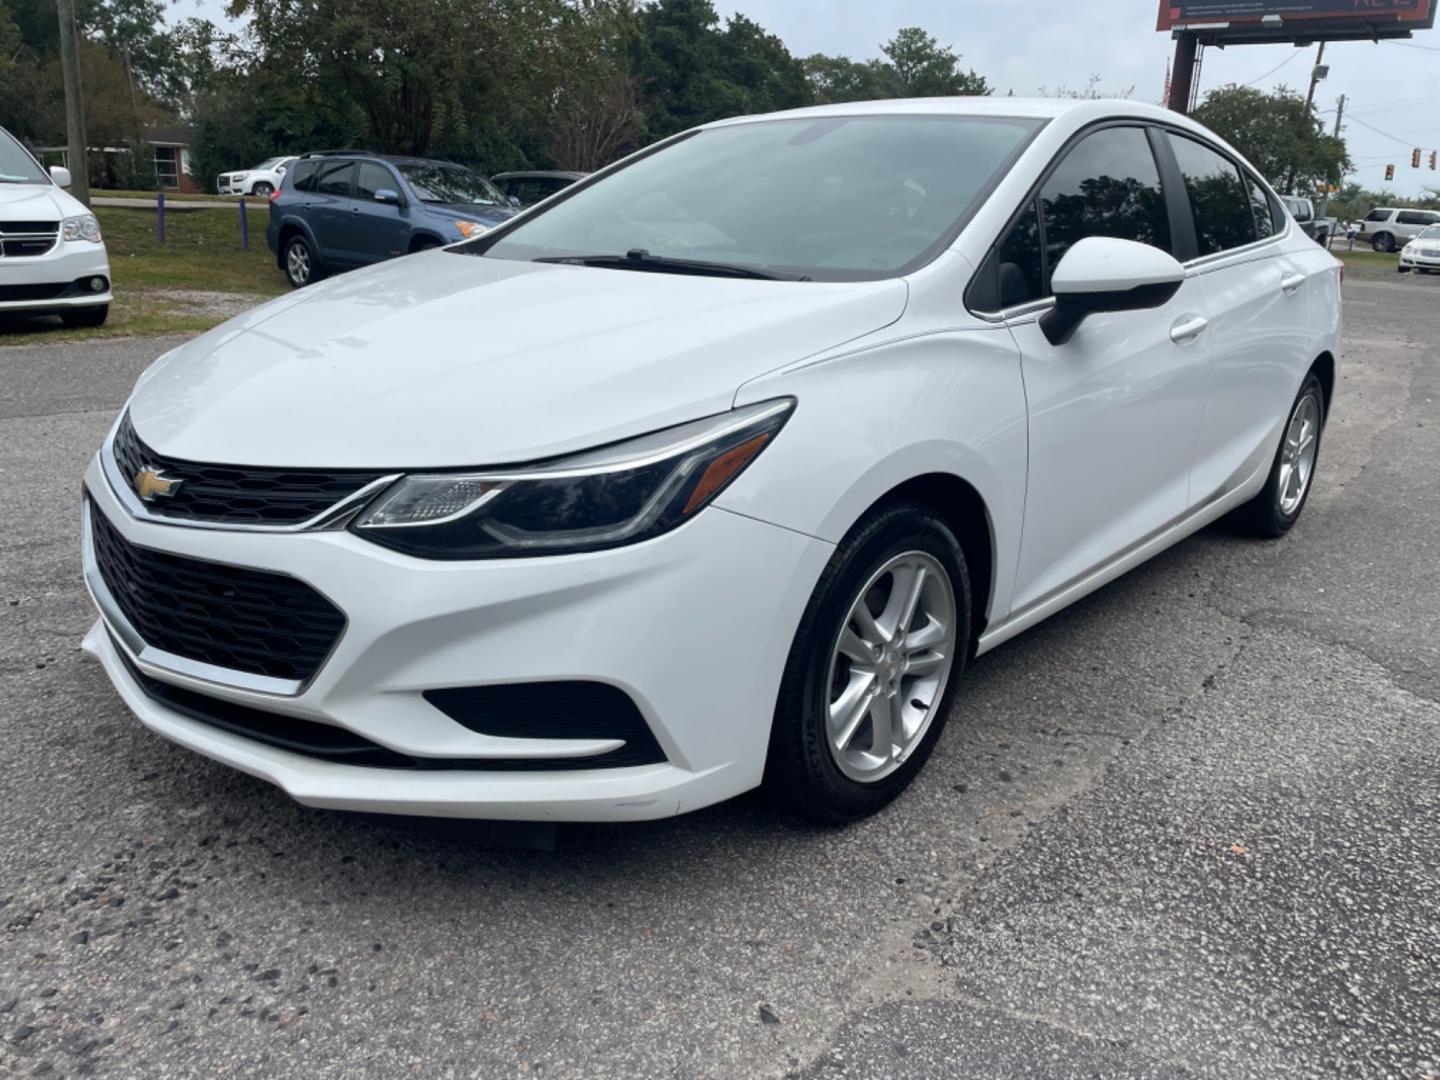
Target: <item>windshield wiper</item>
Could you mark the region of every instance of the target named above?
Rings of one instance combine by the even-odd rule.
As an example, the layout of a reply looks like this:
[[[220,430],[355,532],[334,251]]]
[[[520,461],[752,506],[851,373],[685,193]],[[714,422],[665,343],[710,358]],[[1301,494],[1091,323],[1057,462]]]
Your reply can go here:
[[[769,280],[810,281],[809,277],[779,273],[742,265],[702,260],[683,259],[650,254],[647,250],[636,248],[622,255],[583,255],[539,257],[534,262],[667,273],[733,277]]]

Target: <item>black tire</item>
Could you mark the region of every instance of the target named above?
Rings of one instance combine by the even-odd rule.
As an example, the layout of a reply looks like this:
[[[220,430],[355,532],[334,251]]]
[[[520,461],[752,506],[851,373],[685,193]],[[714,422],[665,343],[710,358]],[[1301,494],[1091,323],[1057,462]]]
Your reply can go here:
[[[109,304],[94,307],[66,310],[61,313],[61,318],[65,326],[69,328],[90,328],[102,326],[108,318]]]
[[[1394,251],[1394,240],[1390,233],[1381,233],[1376,235],[1372,241],[1372,249],[1377,252],[1390,253]]]
[[[257,182],[252,189],[252,194],[256,197],[268,199],[274,190],[274,186],[267,182]]]
[[[1397,268],[1397,272],[1403,274],[1409,273],[1411,268],[1401,266]]]
[[[319,280],[324,275],[321,266],[312,247],[303,234],[295,233],[286,239],[282,248],[281,266],[292,288],[302,288]]]
[[[824,570],[802,618],[787,661],[773,721],[764,780],[765,793],[781,808],[818,824],[842,826],[877,812],[902,792],[923,767],[940,736],[968,655],[971,595],[965,556],[953,532],[931,507],[917,503],[900,503],[879,509],[855,526],[839,546]],[[864,784],[844,775],[834,760],[826,731],[829,700],[830,663],[835,644],[857,595],[874,573],[896,554],[917,550],[931,555],[948,573],[956,607],[955,652],[948,680],[923,739],[896,770],[875,781]]]
[[[1314,486],[1313,472],[1298,504],[1288,515],[1282,510],[1280,492],[1282,457],[1292,418],[1307,395],[1314,396],[1318,405],[1320,422],[1316,435],[1316,456],[1313,468],[1317,471],[1326,417],[1326,403],[1323,389],[1317,376],[1312,371],[1306,378],[1286,416],[1286,422],[1272,462],[1272,468],[1264,486],[1254,499],[1238,508],[1230,516],[1231,524],[1242,534],[1263,539],[1276,539],[1288,533],[1300,516]]]

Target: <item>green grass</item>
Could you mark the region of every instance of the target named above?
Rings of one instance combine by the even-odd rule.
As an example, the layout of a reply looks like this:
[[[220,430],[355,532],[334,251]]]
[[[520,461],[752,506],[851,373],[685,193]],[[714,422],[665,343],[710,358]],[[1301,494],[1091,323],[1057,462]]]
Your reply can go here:
[[[220,293],[232,298],[230,308],[287,292],[287,285],[264,241],[269,208],[257,203],[248,207],[250,250],[242,250],[238,209],[195,210],[166,214],[166,243],[161,244],[156,235],[155,210],[96,207],[110,260],[115,298],[105,327],[87,330],[58,329],[56,318],[8,319],[0,328],[0,343],[200,332],[221,323],[231,314],[187,292]]]

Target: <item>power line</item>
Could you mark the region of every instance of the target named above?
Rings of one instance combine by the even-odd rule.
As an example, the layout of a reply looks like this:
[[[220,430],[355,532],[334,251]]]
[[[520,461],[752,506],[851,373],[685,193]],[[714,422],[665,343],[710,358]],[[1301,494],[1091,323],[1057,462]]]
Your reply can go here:
[[[1413,148],[1419,144],[1413,140],[1403,139],[1381,130],[1361,119],[1352,115],[1350,118],[1353,122],[1359,124],[1373,132],[1391,140],[1404,146]]]
[[[1301,50],[1297,48],[1284,60],[1269,71],[1257,78],[1242,85],[1249,87],[1253,86],[1277,72],[1292,61],[1301,54]]]
[[[1387,39],[1388,43],[1405,47],[1434,52],[1440,52],[1440,47],[1423,45],[1411,42]]]

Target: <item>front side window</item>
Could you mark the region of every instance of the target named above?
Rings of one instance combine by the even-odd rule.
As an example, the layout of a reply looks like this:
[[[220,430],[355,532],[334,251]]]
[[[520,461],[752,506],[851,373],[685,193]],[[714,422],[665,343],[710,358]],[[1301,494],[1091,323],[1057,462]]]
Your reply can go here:
[[[726,269],[828,281],[873,280],[907,272],[940,252],[974,211],[993,182],[1044,123],[1033,119],[954,116],[839,116],[820,119],[779,119],[742,123],[697,131],[644,156],[492,239],[475,242],[458,250],[508,259],[625,259],[628,253],[646,253],[658,269],[663,259],[723,265]]]
[[[396,184],[389,171],[381,165],[371,162],[362,162],[359,166],[356,181],[356,199],[373,201],[377,192],[383,189],[395,190]]]
[[[1045,296],[1043,264],[1038,212],[1033,200],[1000,244],[998,251],[998,268],[999,308],[1004,309],[1035,300]]]
[[[1255,218],[1251,210],[1250,198],[1237,167],[1232,161],[1206,146],[1185,136],[1169,134],[1170,140],[1183,176],[1194,219],[1199,256],[1211,255],[1252,243],[1257,239]]]
[[[314,190],[322,194],[347,197],[351,194],[352,180],[355,170],[355,164],[351,162],[327,163],[321,166],[315,180]]]
[[[1145,132],[1138,127],[1105,128],[1086,137],[1071,150],[1043,186],[1040,197],[1048,268],[1051,274],[1072,245],[1085,237],[1109,237],[1145,243],[1168,252],[1172,250],[1168,212],[1158,170]]]
[[[1368,222],[1384,222],[1388,221],[1390,215],[1390,211],[1382,210],[1374,210],[1364,219]]]
[[[48,175],[19,143],[6,133],[0,130],[0,183],[9,184],[28,184],[49,183]]]
[[[469,206],[509,206],[508,199],[485,177],[461,166],[432,163],[400,165],[400,170],[420,200],[427,203]]]

